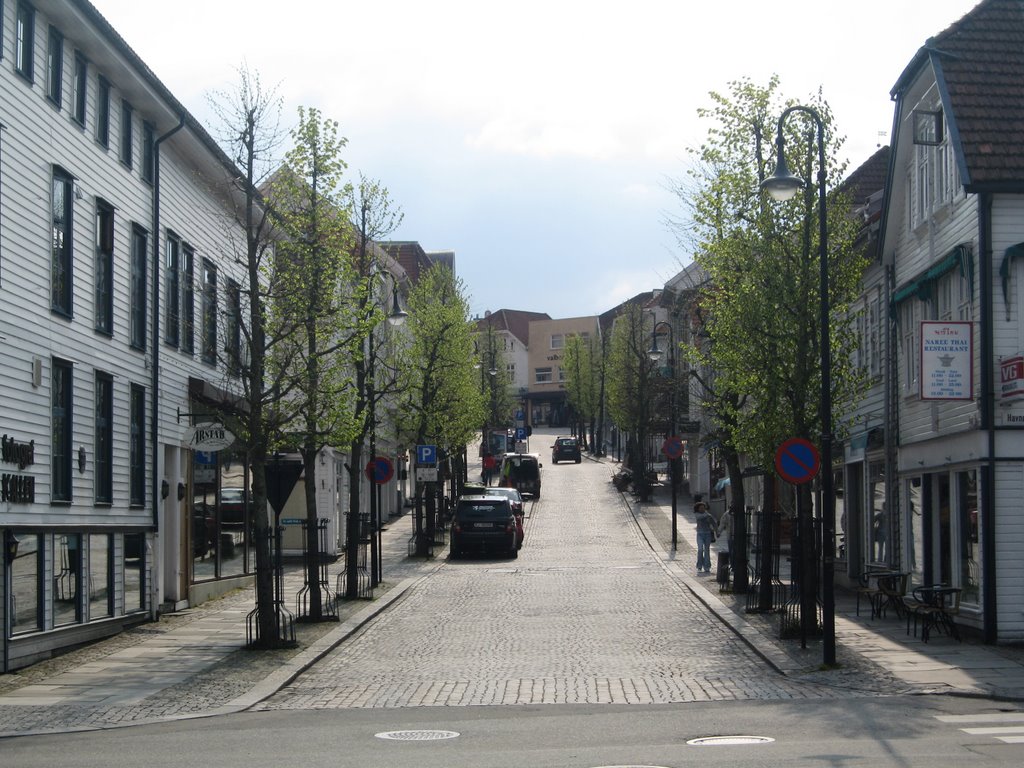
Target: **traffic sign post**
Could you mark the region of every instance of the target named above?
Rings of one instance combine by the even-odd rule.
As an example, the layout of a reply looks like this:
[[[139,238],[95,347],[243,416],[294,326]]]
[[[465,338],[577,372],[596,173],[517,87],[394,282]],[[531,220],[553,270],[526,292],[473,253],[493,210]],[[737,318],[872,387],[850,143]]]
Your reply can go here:
[[[816,476],[820,467],[820,458],[817,448],[808,440],[799,437],[787,440],[780,445],[775,454],[775,464],[778,474],[786,481],[795,484],[802,484],[808,482]]]
[[[416,447],[417,455],[416,463],[419,465],[436,465],[437,461],[437,449],[436,445],[419,445]]]
[[[681,437],[677,436],[671,436],[666,438],[662,445],[662,451],[668,459],[673,460],[678,459],[683,455],[685,444]]]
[[[391,480],[394,474],[394,466],[390,459],[386,457],[378,456],[369,461],[365,468],[365,474],[370,481],[376,484],[384,484]]]

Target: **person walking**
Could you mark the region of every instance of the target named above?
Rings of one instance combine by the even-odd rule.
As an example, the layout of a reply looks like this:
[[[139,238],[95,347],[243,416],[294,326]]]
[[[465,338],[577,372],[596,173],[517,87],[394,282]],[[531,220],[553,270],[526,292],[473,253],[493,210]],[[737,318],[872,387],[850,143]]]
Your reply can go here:
[[[708,510],[708,505],[704,502],[697,502],[694,507],[695,520],[696,524],[697,552],[696,568],[698,572],[710,573],[711,568],[710,547],[717,524],[714,517]]]
[[[489,452],[483,457],[483,481],[485,486],[490,486],[492,477],[494,476],[497,468],[497,464],[495,456]]]

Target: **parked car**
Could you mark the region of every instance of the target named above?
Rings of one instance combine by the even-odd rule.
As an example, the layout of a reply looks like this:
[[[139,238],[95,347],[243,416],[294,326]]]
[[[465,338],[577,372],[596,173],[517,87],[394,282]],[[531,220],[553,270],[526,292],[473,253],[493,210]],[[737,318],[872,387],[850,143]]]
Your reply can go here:
[[[534,499],[539,499],[541,494],[541,475],[540,470],[542,466],[539,454],[510,453],[503,457],[499,478],[499,486],[516,488],[523,494],[530,494]]]
[[[506,498],[494,496],[463,496],[457,500],[453,517],[450,536],[450,553],[453,558],[472,552],[483,552],[494,551],[504,553],[515,559],[518,555],[516,523],[510,501]]]
[[[581,450],[579,440],[573,436],[560,436],[556,438],[552,448],[552,463],[555,464],[562,460],[571,460],[578,464],[581,463]]]
[[[517,537],[517,549],[521,549],[525,538],[524,517],[524,502],[522,496],[518,490],[514,488],[502,487],[491,487],[486,489],[484,495],[493,496],[498,496],[509,499],[516,521]]]

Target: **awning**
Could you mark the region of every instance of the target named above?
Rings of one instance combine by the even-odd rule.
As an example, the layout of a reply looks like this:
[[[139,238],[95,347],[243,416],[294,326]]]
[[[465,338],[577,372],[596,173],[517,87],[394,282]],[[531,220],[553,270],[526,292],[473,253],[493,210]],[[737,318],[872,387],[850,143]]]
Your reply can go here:
[[[970,295],[973,295],[973,256],[969,245],[961,244],[952,249],[948,254],[916,278],[894,292],[892,300],[894,306],[914,296],[925,302],[932,298],[934,286],[938,279],[959,266],[961,275],[968,279]]]

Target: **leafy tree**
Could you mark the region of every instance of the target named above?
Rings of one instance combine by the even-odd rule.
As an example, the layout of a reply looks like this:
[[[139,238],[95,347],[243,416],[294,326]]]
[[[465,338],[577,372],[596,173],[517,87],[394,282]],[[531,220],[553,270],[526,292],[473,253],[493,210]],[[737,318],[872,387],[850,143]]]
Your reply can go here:
[[[567,340],[564,353],[563,368],[566,372],[566,391],[568,401],[578,420],[578,433],[582,438],[586,438],[586,424],[591,425],[590,446],[594,451],[596,436],[594,432],[599,419],[604,359],[601,339],[590,336],[573,335]]]
[[[643,500],[649,499],[650,490],[647,475],[647,445],[650,432],[652,405],[650,394],[656,365],[649,359],[650,325],[641,306],[636,303],[628,303],[616,319],[612,332],[608,366],[607,389],[609,412],[614,422],[628,434],[626,450],[626,464],[633,472],[634,482]]]
[[[402,430],[407,442],[418,444],[434,444],[448,456],[462,449],[471,439],[483,413],[474,367],[473,330],[463,284],[445,264],[437,264],[426,271],[410,292],[407,328],[408,361],[403,370],[404,380],[400,405]],[[417,482],[415,531],[418,555],[426,554],[434,531],[435,498],[433,484],[428,484],[426,520],[421,505],[421,487]]]
[[[383,255],[373,243],[383,240],[400,225],[403,215],[391,200],[387,189],[378,182],[361,175],[359,183],[348,189],[346,209],[351,212],[355,229],[355,239],[352,253],[354,270],[351,298],[355,324],[363,331],[352,336],[343,351],[346,367],[353,373],[353,410],[354,428],[349,446],[349,513],[346,544],[346,597],[358,597],[358,577],[359,513],[362,508],[361,491],[363,486],[364,448],[369,435],[369,455],[374,456],[378,405],[395,394],[398,386],[398,370],[404,366],[396,357],[401,349],[390,335],[380,302],[386,265]],[[377,523],[376,494],[370,491],[371,519]],[[372,579],[375,584],[377,576],[375,568]]]
[[[283,381],[282,368],[290,363],[283,347],[291,331],[276,321],[271,306],[280,285],[274,262],[274,247],[277,237],[271,215],[259,189],[264,186],[276,164],[283,138],[279,128],[280,101],[273,89],[265,89],[257,73],[241,67],[237,91],[214,93],[209,99],[219,127],[214,130],[229,157],[242,172],[227,198],[237,204],[230,226],[233,232],[240,221],[244,237],[236,247],[247,278],[239,291],[239,354],[223,361],[235,372],[242,391],[239,398],[217,404],[219,411],[245,451],[252,472],[250,494],[252,514],[257,618],[254,648],[276,648],[290,643],[290,638],[282,633],[288,622],[279,614],[274,598],[273,530],[268,513],[267,469],[279,439],[281,424],[280,402],[290,394]],[[225,344],[217,344],[218,351],[228,348]]]
[[[481,395],[486,415],[484,423],[493,428],[507,428],[510,422],[514,401],[511,391],[512,381],[508,368],[506,356],[499,342],[499,337],[492,325],[488,321],[483,336],[477,335],[476,345],[482,385]],[[487,437],[483,436],[486,445]]]
[[[277,295],[277,306],[286,325],[292,328],[290,356],[293,363],[288,373],[294,386],[290,404],[293,416],[288,426],[303,460],[307,521],[306,529],[308,620],[324,619],[323,596],[320,587],[320,557],[317,521],[317,456],[326,446],[349,444],[358,430],[352,407],[354,388],[341,352],[355,339],[362,343],[364,328],[354,321],[350,293],[361,289],[351,261],[352,233],[343,174],[347,166],[340,155],[347,142],[338,135],[338,122],[323,118],[317,109],[299,109],[299,125],[292,131],[293,148],[287,153],[283,169],[273,179],[271,197],[283,237],[278,250],[278,267],[284,289]]]

